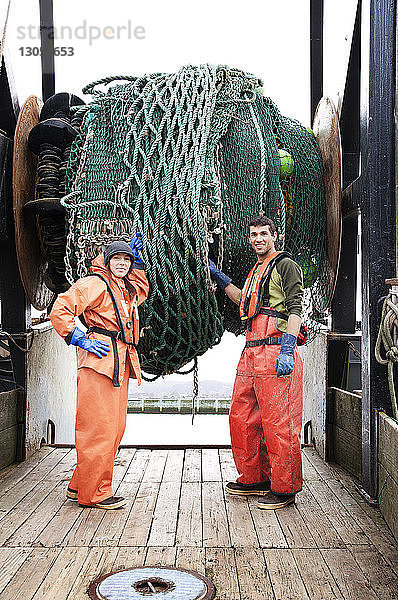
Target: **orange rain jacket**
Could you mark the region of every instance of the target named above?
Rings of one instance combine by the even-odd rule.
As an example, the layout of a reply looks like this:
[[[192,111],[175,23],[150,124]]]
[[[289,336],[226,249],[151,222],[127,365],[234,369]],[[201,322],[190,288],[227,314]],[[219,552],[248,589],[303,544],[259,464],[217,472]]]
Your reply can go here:
[[[50,315],[51,322],[59,335],[68,343],[68,337],[76,326],[74,318],[82,314],[86,323],[89,328],[94,326],[111,331],[119,331],[115,312],[111,297],[104,282],[98,276],[87,276],[76,281],[68,290],[57,297]],[[127,277],[136,290],[136,295],[130,299],[122,279],[116,278],[107,268],[104,263],[104,255],[100,254],[92,262],[90,273],[98,273],[108,281],[115,297],[123,324],[128,344],[119,339],[116,341],[117,347],[119,372],[118,377],[118,384],[122,384],[127,356],[130,362],[132,377],[137,379],[138,386],[141,382],[141,372],[138,354],[133,344],[138,342],[139,330],[138,312],[137,307],[148,297],[149,285],[144,270],[135,263]],[[89,368],[112,379],[116,363],[110,337],[96,332],[87,333],[86,338],[101,340],[109,344],[110,350],[106,356],[99,358],[92,353],[77,347],[77,366],[79,370],[83,367]],[[122,304],[123,298],[128,308],[129,318],[125,314]],[[126,324],[129,320],[134,324],[132,329],[127,329]]]

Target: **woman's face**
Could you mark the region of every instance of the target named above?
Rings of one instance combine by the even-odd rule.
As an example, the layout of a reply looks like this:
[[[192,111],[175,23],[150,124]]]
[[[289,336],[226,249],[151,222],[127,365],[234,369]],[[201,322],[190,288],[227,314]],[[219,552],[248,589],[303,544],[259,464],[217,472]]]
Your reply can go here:
[[[109,266],[110,270],[113,275],[118,278],[122,278],[126,276],[130,269],[131,265],[131,258],[128,254],[122,253],[118,253],[114,255],[110,258]]]

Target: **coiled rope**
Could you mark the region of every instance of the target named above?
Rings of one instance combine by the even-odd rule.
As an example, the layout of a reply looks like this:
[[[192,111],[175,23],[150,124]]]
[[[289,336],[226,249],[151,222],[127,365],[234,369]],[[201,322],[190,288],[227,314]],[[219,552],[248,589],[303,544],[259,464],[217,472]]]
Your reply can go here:
[[[380,325],[375,348],[375,356],[377,361],[383,365],[388,365],[388,380],[392,406],[393,417],[398,421],[398,410],[397,401],[394,383],[394,364],[398,362],[398,347],[394,344],[393,333],[394,327],[398,326],[398,307],[393,301],[394,292],[390,291],[384,301],[383,306]],[[381,345],[383,343],[385,354],[385,359],[381,354]]]

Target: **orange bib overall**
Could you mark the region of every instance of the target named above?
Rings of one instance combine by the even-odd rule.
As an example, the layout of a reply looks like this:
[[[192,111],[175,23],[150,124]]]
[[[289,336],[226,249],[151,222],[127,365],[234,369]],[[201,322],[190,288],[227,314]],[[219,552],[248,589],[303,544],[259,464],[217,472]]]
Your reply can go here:
[[[86,277],[77,281],[64,293],[59,295],[54,304],[50,317],[55,330],[65,339],[75,328],[74,318],[83,313],[88,329],[87,337],[107,342],[111,349],[103,358],[77,347],[77,402],[75,436],[77,455],[77,465],[69,485],[70,489],[77,490],[79,503],[85,505],[94,504],[112,496],[112,481],[114,458],[125,429],[129,377],[136,378],[140,385],[141,375],[139,359],[134,343],[138,343],[139,324],[137,307],[147,298],[149,287],[144,270],[132,268],[128,277],[136,292],[134,298],[130,298],[123,284],[112,275],[104,265],[103,255],[99,255],[92,263],[91,273],[99,273],[110,285],[120,313],[127,343],[120,338],[112,339],[106,332],[117,332],[119,327],[113,302],[104,280],[96,276]],[[128,316],[123,312],[123,302],[127,308]]]
[[[302,422],[303,387],[302,378],[302,361],[296,347],[293,355],[294,367],[292,373],[288,376],[277,378],[275,371],[275,361],[280,352],[280,344],[245,347],[239,362],[234,386],[229,420],[230,426],[232,452],[239,475],[238,481],[246,485],[271,480],[271,491],[281,494],[290,494],[300,491],[302,487],[301,450],[300,437]],[[268,338],[281,338],[282,333],[277,327],[275,316],[260,313],[250,317],[255,312],[255,305],[259,303],[261,290],[257,284],[247,303],[248,280],[244,287],[241,305],[241,317],[246,300],[246,313],[249,317],[250,326],[246,332],[246,341],[261,340]],[[257,282],[265,274],[270,262],[277,254],[268,257],[267,264],[262,265]],[[253,274],[254,268],[248,278]]]

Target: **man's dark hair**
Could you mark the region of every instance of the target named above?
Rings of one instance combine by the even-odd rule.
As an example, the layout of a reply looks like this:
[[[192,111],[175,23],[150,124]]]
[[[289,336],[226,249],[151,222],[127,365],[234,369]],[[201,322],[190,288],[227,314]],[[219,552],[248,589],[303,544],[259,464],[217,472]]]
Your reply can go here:
[[[259,215],[259,216],[254,217],[249,224],[249,230],[251,226],[255,227],[262,226],[269,226],[269,227],[271,234],[277,233],[276,232],[276,227],[273,220],[263,215]]]

